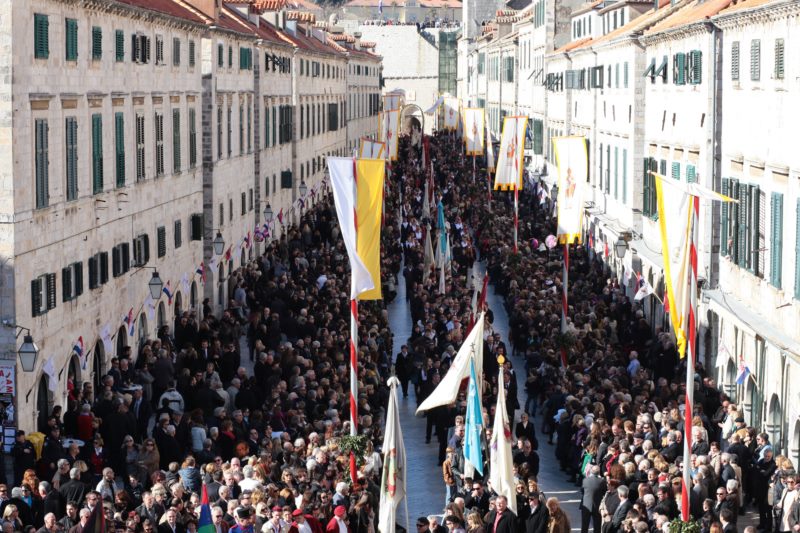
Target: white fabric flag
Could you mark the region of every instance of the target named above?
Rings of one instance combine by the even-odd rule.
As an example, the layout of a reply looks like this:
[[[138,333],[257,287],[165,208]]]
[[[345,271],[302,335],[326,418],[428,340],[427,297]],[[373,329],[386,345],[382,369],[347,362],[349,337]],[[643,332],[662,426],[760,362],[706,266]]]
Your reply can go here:
[[[43,373],[48,376],[48,389],[52,392],[57,391],[58,381],[52,357],[47,359],[42,369]]]
[[[104,349],[108,355],[109,354],[113,353],[114,346],[113,344],[112,337],[111,328],[110,324],[106,324],[101,328],[100,335],[103,343]]]
[[[406,455],[404,446],[397,402],[399,380],[393,376],[388,381],[390,388],[390,394],[387,411],[385,433],[382,450],[384,455],[383,462],[383,468],[380,491],[379,521],[378,530],[382,533],[395,533],[397,505],[406,497]]]
[[[155,320],[156,313],[156,309],[154,301],[151,295],[148,295],[144,301],[144,305],[149,319],[151,320]]]
[[[330,177],[339,224],[349,257],[351,269],[351,288],[350,299],[356,299],[361,293],[372,290],[375,286],[369,271],[357,253],[357,239],[355,221],[356,195],[356,185],[354,177],[354,160],[350,158],[336,157],[327,158]]]
[[[634,298],[635,301],[639,301],[650,295],[654,293],[654,289],[653,288],[646,279],[642,278],[640,280],[640,286]]]
[[[509,508],[516,514],[516,498],[514,485],[512,452],[511,448],[512,434],[505,403],[505,390],[502,384],[504,368],[500,368],[498,394],[495,412],[495,417],[490,446],[490,481],[493,489],[497,494],[506,496]]]
[[[472,330],[463,343],[452,363],[450,368],[435,390],[428,396],[418,408],[416,412],[418,414],[433,408],[453,403],[456,399],[461,381],[469,376],[469,361],[473,358],[479,387],[479,391],[483,391],[483,347],[484,313],[481,313]]]

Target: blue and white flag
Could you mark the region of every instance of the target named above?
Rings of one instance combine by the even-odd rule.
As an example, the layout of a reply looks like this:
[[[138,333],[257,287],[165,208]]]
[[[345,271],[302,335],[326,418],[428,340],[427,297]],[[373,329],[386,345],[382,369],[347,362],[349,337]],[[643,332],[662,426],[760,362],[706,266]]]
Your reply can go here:
[[[437,205],[437,225],[439,232],[439,250],[443,255],[446,251],[447,246],[445,221],[443,204],[440,200]]]
[[[736,380],[736,384],[741,385],[745,383],[747,379],[750,374],[750,369],[746,366],[743,357],[739,362],[738,372]]]
[[[474,361],[470,359],[470,375],[468,387],[466,417],[465,421],[464,452],[465,459],[470,462],[479,473],[483,476],[483,461],[481,445],[481,434],[483,426],[482,411],[480,405],[480,398],[477,386],[477,380],[474,365]]]

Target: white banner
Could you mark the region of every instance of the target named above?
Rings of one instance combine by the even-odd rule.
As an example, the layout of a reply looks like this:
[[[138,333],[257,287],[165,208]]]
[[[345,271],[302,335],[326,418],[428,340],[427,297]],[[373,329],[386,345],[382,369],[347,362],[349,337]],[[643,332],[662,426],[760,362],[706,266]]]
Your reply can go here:
[[[524,152],[525,134],[528,117],[520,116],[513,117],[505,117],[495,177],[494,189],[507,190],[522,189],[522,178],[524,167]]]
[[[588,157],[585,137],[581,136],[553,137],[553,144],[555,153],[558,179],[558,185],[557,206],[558,214],[557,235],[561,243],[580,243],[582,234],[582,224],[584,197],[588,173]]]
[[[466,151],[466,155],[483,155],[484,148],[485,117],[483,108],[466,108],[463,113],[464,117],[464,136]]]

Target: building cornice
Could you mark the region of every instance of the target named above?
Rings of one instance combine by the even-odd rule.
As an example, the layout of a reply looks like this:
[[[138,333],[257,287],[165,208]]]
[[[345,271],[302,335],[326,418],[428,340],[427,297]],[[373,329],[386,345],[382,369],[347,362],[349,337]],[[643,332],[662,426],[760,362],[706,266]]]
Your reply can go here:
[[[800,15],[800,3],[795,0],[785,0],[781,2],[772,2],[752,8],[745,8],[726,14],[720,14],[710,19],[719,27],[725,29],[730,29],[745,25],[765,23],[783,19],[788,17]]]
[[[639,39],[643,45],[647,46],[705,35],[710,33],[709,20],[706,19],[695,22],[668,29],[649,35],[642,35]]]

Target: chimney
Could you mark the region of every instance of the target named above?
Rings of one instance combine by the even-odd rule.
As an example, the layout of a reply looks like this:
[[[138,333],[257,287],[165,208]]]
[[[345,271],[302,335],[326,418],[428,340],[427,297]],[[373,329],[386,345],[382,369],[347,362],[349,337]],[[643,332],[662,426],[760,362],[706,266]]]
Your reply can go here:
[[[354,44],[354,48],[357,50],[361,50],[361,42],[362,32],[355,32],[354,31],[353,36],[355,40]]]
[[[218,23],[220,19],[221,0],[187,0],[188,3],[206,15],[212,18],[214,24]]]

